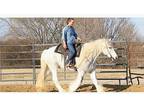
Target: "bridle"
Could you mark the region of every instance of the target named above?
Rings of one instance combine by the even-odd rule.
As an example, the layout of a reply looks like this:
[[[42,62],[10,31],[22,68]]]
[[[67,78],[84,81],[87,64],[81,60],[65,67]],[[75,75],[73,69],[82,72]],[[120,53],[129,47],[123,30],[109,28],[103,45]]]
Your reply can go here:
[[[113,62],[114,60],[114,59],[110,52],[108,47],[106,43],[106,47],[111,59],[112,59]]]

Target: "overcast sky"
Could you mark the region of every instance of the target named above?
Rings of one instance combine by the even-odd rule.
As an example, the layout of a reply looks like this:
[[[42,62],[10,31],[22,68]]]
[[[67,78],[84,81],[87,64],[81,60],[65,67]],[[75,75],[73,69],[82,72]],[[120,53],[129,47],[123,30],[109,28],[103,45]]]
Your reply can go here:
[[[144,17],[140,17],[142,18],[131,18],[131,20],[136,26],[136,28],[139,34],[139,36],[142,36],[140,37],[144,39]]]
[[[2,21],[0,21],[0,36],[3,36],[8,32],[9,28],[8,24],[6,22]]]

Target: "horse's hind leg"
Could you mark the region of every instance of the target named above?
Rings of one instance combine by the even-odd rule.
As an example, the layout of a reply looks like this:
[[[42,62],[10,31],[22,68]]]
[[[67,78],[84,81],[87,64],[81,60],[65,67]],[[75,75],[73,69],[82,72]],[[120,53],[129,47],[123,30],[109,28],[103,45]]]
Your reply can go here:
[[[73,92],[77,90],[76,89],[81,85],[83,79],[84,73],[84,71],[78,71],[78,74],[76,80],[73,82],[72,83],[69,87],[69,92]]]
[[[37,80],[36,83],[36,90],[38,91],[42,91],[44,89],[45,81],[45,75],[48,70],[49,73],[48,68],[48,67],[46,63],[42,60],[41,61],[41,69],[39,73],[38,74]]]
[[[61,86],[58,80],[57,75],[57,67],[55,66],[51,66],[48,68],[50,68],[52,75],[52,79],[55,85],[59,92],[65,92],[65,91]]]
[[[104,92],[102,85],[98,85],[98,83],[96,77],[96,71],[94,71],[91,73],[90,74],[91,79],[97,90],[97,92]]]

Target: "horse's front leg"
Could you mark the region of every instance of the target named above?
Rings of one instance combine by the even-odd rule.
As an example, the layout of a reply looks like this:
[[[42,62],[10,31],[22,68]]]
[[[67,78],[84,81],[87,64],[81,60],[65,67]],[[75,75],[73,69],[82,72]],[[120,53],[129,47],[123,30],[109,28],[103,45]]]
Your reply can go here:
[[[78,70],[78,74],[76,80],[73,82],[72,83],[69,87],[69,92],[73,92],[77,90],[76,89],[80,86],[83,79],[84,73],[84,71],[82,71]]]
[[[96,77],[96,71],[94,71],[90,73],[90,75],[91,79],[97,90],[97,92],[104,92],[103,87],[102,85],[99,85]]]

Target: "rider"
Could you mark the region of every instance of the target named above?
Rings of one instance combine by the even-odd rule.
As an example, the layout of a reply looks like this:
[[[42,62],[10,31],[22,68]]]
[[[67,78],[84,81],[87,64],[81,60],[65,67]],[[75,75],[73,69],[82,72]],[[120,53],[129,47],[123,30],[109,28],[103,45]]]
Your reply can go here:
[[[77,70],[75,66],[76,62],[75,63],[75,58],[77,53],[75,45],[78,38],[80,40],[77,36],[77,34],[73,26],[74,24],[74,18],[68,18],[66,22],[68,24],[63,28],[62,35],[62,40],[63,46],[65,50],[68,49],[68,59],[66,61],[66,66],[69,70],[73,70],[75,71]]]

